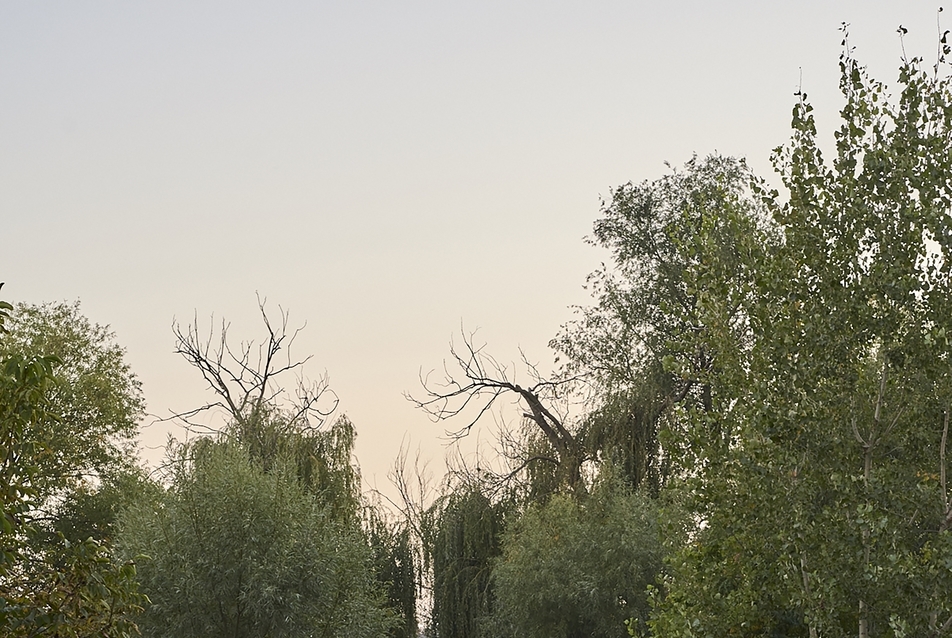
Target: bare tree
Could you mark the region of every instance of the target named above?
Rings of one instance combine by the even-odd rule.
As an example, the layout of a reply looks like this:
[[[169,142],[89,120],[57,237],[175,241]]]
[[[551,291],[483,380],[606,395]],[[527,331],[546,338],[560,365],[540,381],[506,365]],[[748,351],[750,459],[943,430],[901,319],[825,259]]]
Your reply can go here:
[[[266,333],[265,341],[257,345],[252,341],[243,341],[236,347],[229,342],[228,333],[231,324],[223,320],[216,332],[213,317],[206,335],[200,330],[197,317],[184,328],[177,322],[173,322],[172,329],[176,339],[176,352],[198,369],[216,398],[199,407],[172,415],[169,419],[182,420],[188,428],[208,430],[208,426],[193,420],[200,414],[220,409],[240,428],[277,405],[287,410],[286,420],[289,425],[310,430],[320,427],[335,410],[339,400],[329,388],[327,377],[323,375],[315,381],[308,381],[300,372],[310,356],[297,360],[291,357],[291,347],[304,326],[288,331],[288,312],[279,307],[277,321],[273,321],[266,309],[266,301],[258,296],[258,306]],[[288,391],[285,386],[288,373],[295,374],[294,391]]]
[[[421,400],[407,394],[407,398],[419,408],[428,413],[434,421],[447,421],[465,413],[470,417],[463,427],[447,433],[454,439],[465,437],[482,417],[502,398],[514,396],[523,410],[522,416],[541,432],[553,450],[554,456],[536,454],[526,455],[510,477],[536,462],[548,462],[557,465],[568,487],[574,491],[584,488],[581,478],[581,469],[586,457],[584,447],[565,421],[565,415],[553,406],[565,397],[566,392],[583,380],[578,377],[553,380],[543,378],[536,367],[520,352],[522,363],[527,371],[530,382],[527,386],[517,383],[510,369],[485,352],[485,344],[478,346],[474,344],[474,334],[463,333],[463,348],[459,351],[451,341],[449,362],[444,361],[444,375],[441,381],[431,381],[431,374],[420,376],[425,395]]]

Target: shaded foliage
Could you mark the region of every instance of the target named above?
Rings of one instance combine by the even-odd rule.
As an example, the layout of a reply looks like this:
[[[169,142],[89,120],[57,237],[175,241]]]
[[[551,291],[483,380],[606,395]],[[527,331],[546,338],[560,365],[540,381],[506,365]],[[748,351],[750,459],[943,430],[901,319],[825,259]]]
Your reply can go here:
[[[653,583],[661,567],[663,548],[660,536],[658,504],[644,495],[631,492],[615,479],[604,476],[596,485],[590,496],[581,500],[558,494],[542,505],[532,505],[505,531],[500,555],[493,573],[496,601],[492,634],[533,638],[626,637],[625,621],[633,618],[642,625],[648,618],[647,586]]]
[[[60,535],[72,543],[79,543],[89,538],[111,545],[117,537],[119,519],[123,509],[132,504],[156,499],[161,490],[160,486],[150,479],[142,469],[131,467],[124,471],[111,473],[101,479],[97,485],[80,484],[57,506],[55,518],[47,524],[51,534]]]
[[[393,624],[373,575],[372,557],[359,531],[340,521],[306,490],[296,475],[293,461],[278,462],[266,473],[240,444],[203,439],[192,446],[182,448],[169,491],[158,501],[133,507],[124,516],[121,543],[128,555],[146,554],[139,570],[142,587],[152,601],[140,622],[145,636],[380,636]]]
[[[438,512],[434,519],[431,545],[428,550],[432,562],[433,578],[432,621],[434,635],[440,638],[472,638],[486,635],[484,625],[494,610],[495,600],[491,576],[494,559],[500,555],[505,509],[503,505],[492,503],[476,486],[468,486],[448,496],[445,502],[437,504]]]
[[[229,422],[222,430],[173,449],[169,491],[149,505],[138,506],[127,512],[122,539],[127,554],[144,553],[152,557],[143,568],[143,587],[154,600],[142,621],[148,635],[283,635],[348,636],[415,633],[413,563],[402,563],[400,537],[392,537],[385,525],[364,525],[359,472],[352,457],[356,429],[343,414],[327,425],[337,403],[324,378],[313,384],[298,376],[293,392],[284,387],[288,371],[298,371],[306,360],[294,361],[288,352],[298,331],[288,333],[286,312],[274,323],[259,301],[266,337],[258,349],[250,341],[233,348],[228,339],[228,323],[202,339],[196,323],[184,330],[174,325],[179,353],[202,374],[214,396],[209,403],[176,416],[190,429],[208,429],[192,419],[207,410],[223,410]],[[409,578],[409,603],[405,598]]]

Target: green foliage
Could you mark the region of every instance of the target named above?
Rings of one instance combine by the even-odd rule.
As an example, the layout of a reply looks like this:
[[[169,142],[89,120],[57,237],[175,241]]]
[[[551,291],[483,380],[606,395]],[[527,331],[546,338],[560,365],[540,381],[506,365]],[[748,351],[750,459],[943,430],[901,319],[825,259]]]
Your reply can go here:
[[[52,382],[55,359],[48,357],[29,359],[11,356],[0,360],[0,448],[3,454],[0,469],[0,485],[2,492],[3,535],[15,537],[21,533],[28,513],[36,501],[36,491],[33,485],[39,475],[38,458],[46,451],[43,445],[31,439],[28,435],[38,421],[51,419],[46,398],[48,389]],[[17,553],[5,546],[0,571],[0,575],[10,562],[17,558]]]
[[[757,239],[769,234],[763,207],[750,189],[752,174],[743,161],[715,155],[704,159],[693,158],[683,168],[650,183],[626,184],[613,190],[610,201],[604,203],[591,242],[610,250],[614,261],[591,274],[587,280],[597,303],[580,311],[580,318],[566,325],[550,345],[561,354],[564,377],[582,376],[594,385],[596,397],[584,427],[587,446],[592,457],[613,461],[634,488],[645,483],[655,494],[672,471],[671,462],[690,465],[691,443],[672,415],[676,406],[710,411],[712,404],[711,376],[718,353],[696,343],[684,344],[686,338],[715,327],[707,325],[701,309],[706,291],[693,286],[688,273],[716,267],[729,276],[739,276],[759,244]],[[743,318],[735,312],[727,328],[734,331],[743,330]],[[710,437],[725,436],[712,430]]]
[[[747,269],[755,277],[741,280],[742,289],[716,271],[727,264],[714,261],[685,274],[690,284],[706,292],[702,309],[705,325],[725,325],[729,295],[740,300],[750,328],[747,336],[712,330],[683,341],[686,347],[707,347],[720,353],[715,380],[721,396],[710,415],[692,415],[696,430],[708,432],[713,423],[732,433],[729,449],[700,448],[703,464],[692,485],[697,515],[705,524],[692,543],[672,559],[673,575],[652,626],[657,636],[784,635],[825,636],[940,635],[948,631],[950,578],[950,511],[945,475],[945,447],[952,390],[949,365],[952,299],[952,183],[952,87],[941,63],[929,74],[915,58],[900,67],[898,99],[892,101],[881,84],[870,79],[848,49],[841,59],[841,86],[845,99],[833,163],[827,164],[818,148],[812,110],[804,96],[794,109],[792,142],[774,156],[790,198],[781,204],[777,193],[759,190],[782,230],[782,239]]]
[[[48,545],[40,561],[34,556],[9,570],[0,581],[0,627],[9,638],[30,638],[48,635],[66,638],[84,638],[92,636],[107,638],[128,638],[140,634],[134,619],[148,601],[138,590],[135,565],[132,561],[116,562],[106,547],[91,538],[74,544],[60,536],[55,545]]]
[[[120,544],[129,556],[141,554],[149,557],[139,562],[141,586],[152,602],[141,619],[142,634],[153,637],[266,636],[378,636],[386,633],[392,624],[373,575],[370,553],[358,529],[339,521],[300,483],[293,460],[278,461],[265,472],[240,444],[203,439],[181,451],[168,493],[156,502],[133,507],[124,514]]]
[[[254,463],[266,472],[284,463],[290,462],[298,479],[306,490],[319,499],[323,507],[337,519],[356,527],[359,522],[361,506],[359,473],[353,462],[353,449],[356,437],[355,427],[345,415],[340,416],[331,427],[324,429],[307,427],[294,418],[294,414],[272,405],[264,405],[240,420],[233,421],[225,430],[223,434],[243,446]]]
[[[47,526],[52,535],[61,535],[71,543],[78,543],[90,538],[111,545],[117,537],[119,519],[124,508],[132,504],[156,499],[162,489],[139,468],[131,467],[124,471],[110,473],[102,478],[97,485],[84,483],[75,488],[57,507],[55,519]]]
[[[429,550],[433,572],[432,628],[438,638],[471,638],[487,635],[483,628],[494,608],[494,596],[491,578],[493,562],[500,554],[505,507],[494,503],[475,486],[465,486],[458,492],[450,495],[444,503],[437,503]]]
[[[556,495],[544,505],[532,505],[503,535],[503,552],[493,573],[497,603],[495,635],[523,636],[527,638],[622,637],[626,635],[625,621],[634,617],[636,625],[644,623],[648,614],[646,590],[660,571],[663,551],[659,530],[660,509],[657,502],[641,494],[631,492],[617,481],[607,478],[600,481],[587,498],[581,501],[562,495]]]
[[[618,468],[619,473],[631,488],[643,487],[657,496],[672,470],[669,457],[662,454],[661,433],[666,424],[665,411],[669,407],[656,390],[667,382],[661,378],[661,365],[655,365],[653,370],[646,370],[644,375],[658,374],[656,386],[650,381],[641,385],[598,396],[593,410],[586,415],[584,422],[584,446],[596,460]]]
[[[113,562],[106,548],[91,538],[72,543],[60,535],[47,535],[37,521],[38,507],[45,503],[53,488],[63,488],[63,477],[48,474],[54,468],[61,471],[77,469],[61,458],[50,461],[63,449],[55,446],[56,437],[40,435],[51,434],[63,425],[63,417],[54,411],[59,405],[54,400],[66,382],[53,375],[61,361],[56,357],[21,351],[29,349],[11,346],[8,339],[23,334],[15,329],[4,337],[0,359],[0,494],[2,517],[0,568],[0,632],[12,638],[42,635],[124,637],[134,635],[136,628],[132,618],[146,600],[137,590],[134,564]],[[7,319],[10,304],[0,304],[0,318]]]
[[[41,503],[81,484],[84,479],[97,479],[115,471],[121,471],[128,465],[144,406],[140,383],[123,359],[124,351],[114,340],[114,335],[107,327],[92,323],[80,313],[79,304],[58,303],[36,306],[19,303],[7,324],[8,332],[0,343],[0,358],[18,357],[25,361],[54,356],[57,360],[56,381],[47,391],[47,414],[56,418],[39,418],[26,425],[25,437],[45,447],[46,453],[36,456],[37,474],[33,486]]]
[[[177,351],[202,375],[214,397],[208,404],[177,415],[188,426],[203,427],[190,419],[210,409],[226,412],[229,425],[213,436],[173,448],[168,492],[125,511],[119,539],[129,557],[139,552],[150,557],[142,566],[142,584],[154,604],[146,610],[142,623],[146,636],[374,636],[415,630],[413,564],[400,561],[400,538],[378,536],[379,528],[363,529],[359,471],[353,461],[354,425],[343,415],[326,427],[337,403],[324,378],[313,384],[298,376],[293,393],[281,384],[306,361],[285,360],[280,351],[290,349],[298,330],[288,334],[286,312],[275,322],[258,300],[266,335],[254,364],[252,341],[230,346],[225,322],[215,339],[201,337],[197,323],[183,329],[176,324]],[[389,561],[404,571],[385,573],[392,579],[378,583]],[[387,609],[383,586],[389,587],[396,610]],[[409,577],[409,605],[402,597]]]
[[[393,627],[388,635],[394,638],[416,638],[418,631],[418,624],[416,607],[417,599],[417,579],[418,573],[412,544],[410,531],[405,524],[388,523],[377,508],[371,507],[367,509],[365,524],[368,543],[372,552],[374,569],[377,581],[383,585],[386,591],[388,606],[398,617],[401,622]]]

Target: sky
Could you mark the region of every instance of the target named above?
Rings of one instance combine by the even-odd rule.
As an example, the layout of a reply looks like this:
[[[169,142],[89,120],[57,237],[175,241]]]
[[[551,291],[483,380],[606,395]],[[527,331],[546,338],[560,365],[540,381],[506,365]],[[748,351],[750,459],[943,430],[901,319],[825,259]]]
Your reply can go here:
[[[475,330],[497,360],[517,361],[520,349],[545,371],[553,362],[547,343],[589,298],[584,277],[609,256],[584,241],[613,186],[657,178],[693,156],[717,152],[746,158],[754,170],[773,181],[769,152],[787,140],[794,94],[801,86],[815,107],[822,140],[830,141],[840,103],[837,87],[842,22],[850,23],[850,43],[874,76],[894,86],[902,50],[934,62],[937,32],[938,3],[920,1],[521,1],[175,2],[0,2],[0,276],[6,301],[78,301],[89,319],[112,327],[145,391],[149,414],[141,433],[144,457],[155,464],[168,435],[183,437],[176,425],[153,420],[203,404],[211,398],[200,376],[175,354],[171,323],[227,319],[235,342],[262,338],[256,294],[290,313],[290,326],[306,325],[291,355],[312,356],[305,370],[314,379],[325,373],[358,433],[357,454],[366,485],[393,494],[386,477],[401,444],[420,451],[439,474],[447,442],[444,431],[464,424],[434,424],[403,396],[420,393],[419,374],[442,367],[452,335]],[[491,418],[466,445],[489,445],[494,425]],[[899,24],[909,31],[900,44]]]

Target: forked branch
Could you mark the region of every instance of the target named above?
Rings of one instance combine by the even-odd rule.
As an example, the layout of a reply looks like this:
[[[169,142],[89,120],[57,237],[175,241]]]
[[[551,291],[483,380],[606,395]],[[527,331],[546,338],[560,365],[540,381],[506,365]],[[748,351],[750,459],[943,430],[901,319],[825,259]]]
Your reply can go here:
[[[338,399],[330,389],[326,375],[314,381],[306,380],[299,371],[311,357],[292,359],[291,348],[303,326],[289,332],[287,312],[279,307],[278,321],[272,321],[266,309],[266,301],[258,297],[258,306],[266,334],[265,340],[257,345],[252,341],[242,341],[235,347],[228,339],[230,324],[223,320],[216,332],[213,317],[206,336],[200,331],[197,317],[184,328],[175,321],[172,326],[176,341],[176,351],[201,373],[216,399],[199,407],[174,414],[165,420],[174,419],[184,421],[186,426],[208,429],[205,425],[194,422],[194,418],[207,411],[222,410],[238,425],[274,406],[286,411],[289,423],[298,427],[317,428],[336,410]],[[296,373],[292,391],[285,386],[288,373]]]
[[[558,455],[558,464],[568,471],[567,479],[573,489],[580,480],[580,467],[584,459],[582,447],[574,435],[564,424],[564,418],[551,407],[552,400],[559,398],[562,390],[580,381],[579,378],[548,380],[542,377],[535,366],[522,357],[532,384],[523,386],[516,382],[507,366],[501,364],[484,350],[485,345],[475,346],[474,334],[464,335],[462,350],[450,343],[450,361],[444,361],[442,381],[434,381],[431,374],[419,375],[425,395],[421,400],[406,393],[408,400],[428,414],[435,421],[447,421],[466,412],[468,421],[460,428],[447,434],[456,439],[466,436],[483,416],[490,411],[501,397],[515,395],[523,407],[523,416],[540,429]]]

